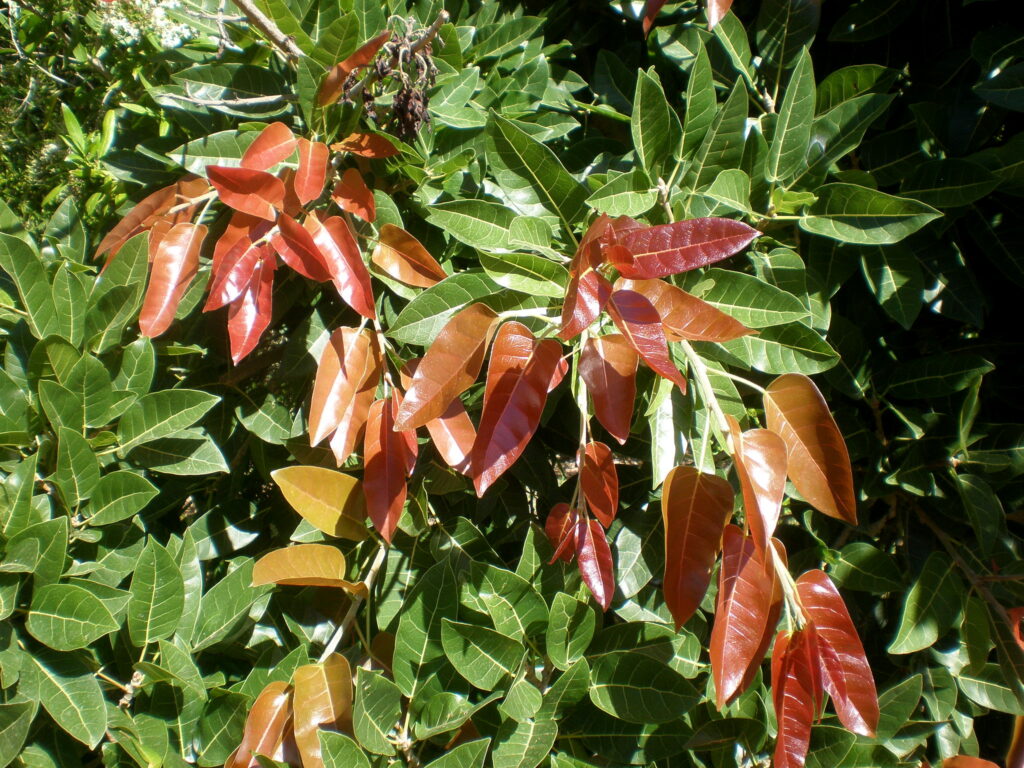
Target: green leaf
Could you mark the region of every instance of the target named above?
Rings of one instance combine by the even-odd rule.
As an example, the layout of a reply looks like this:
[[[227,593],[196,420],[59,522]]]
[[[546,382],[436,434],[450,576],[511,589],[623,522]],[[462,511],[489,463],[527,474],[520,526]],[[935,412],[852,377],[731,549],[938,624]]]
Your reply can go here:
[[[66,262],[57,270],[52,287],[52,302],[58,319],[56,332],[75,346],[81,345],[85,327],[85,316],[87,305],[87,292],[83,279],[71,270]]]
[[[545,642],[545,650],[552,663],[557,669],[566,670],[583,656],[593,636],[596,625],[596,617],[590,605],[564,593],[558,593],[553,602]]]
[[[983,558],[990,557],[996,545],[1005,533],[1005,512],[999,499],[989,484],[976,475],[954,473],[953,476],[957,491],[975,534],[979,556]]]
[[[845,242],[873,245],[881,245],[898,242],[943,214],[931,207],[918,201],[886,194],[877,190],[846,183],[835,183],[825,185],[817,189],[818,200],[810,207],[808,214],[800,219],[799,226],[806,231]]]
[[[1006,683],[1007,679],[1003,670],[998,663],[988,663],[976,671],[965,669],[956,675],[956,681],[959,688],[969,700],[986,708],[1015,715],[1024,715],[1024,705],[1018,700],[1013,691]]]
[[[520,723],[510,719],[502,723],[495,737],[495,744],[491,757],[493,768],[536,768],[550,752],[558,735],[558,726],[554,720],[545,719],[529,720]]]
[[[845,546],[840,552],[840,559],[833,566],[830,572],[832,578],[841,589],[859,590],[880,594],[899,591],[904,587],[899,571],[891,555],[866,542],[855,542]]]
[[[960,391],[968,387],[977,378],[993,370],[994,365],[978,355],[967,353],[946,353],[908,361],[902,361],[889,377],[885,391],[886,395],[898,398],[919,399],[939,397]]]
[[[419,578],[406,600],[402,610],[396,635],[393,663],[394,681],[403,694],[411,698],[424,684],[427,678],[445,664],[445,655],[441,640],[442,618],[456,616],[457,606],[457,584],[451,564],[447,558],[434,565]]]
[[[142,466],[152,470],[167,474],[187,476],[229,472],[229,467],[223,455],[211,437],[203,429],[185,429],[166,438],[152,441],[138,447],[131,452],[131,459]]]
[[[370,768],[370,761],[361,748],[350,738],[344,734],[325,730],[320,730],[319,735],[322,758],[325,768]]]
[[[750,328],[763,328],[771,326],[788,324],[808,317],[809,311],[799,298],[756,277],[745,273],[714,268],[709,270],[702,276],[695,275],[691,282],[684,287],[698,297],[714,306]]]
[[[33,519],[32,501],[35,484],[38,459],[38,453],[33,453],[14,465],[5,477],[0,492],[0,529],[0,534],[9,539],[30,526]]]
[[[203,709],[198,724],[196,743],[197,761],[200,766],[222,766],[240,742],[246,718],[252,702],[251,698],[242,694],[225,691],[218,691],[213,693]]]
[[[585,698],[589,690],[590,676],[590,669],[586,659],[582,658],[557,678],[554,683],[544,695],[543,703],[539,715],[543,717],[559,717],[566,710],[577,704]]]
[[[543,632],[548,624],[548,609],[544,600],[532,584],[513,572],[487,564],[473,562],[470,569],[470,579],[463,585],[462,594],[470,593],[482,606],[499,632],[521,641],[538,635]]]
[[[931,552],[917,579],[911,587],[905,599],[896,635],[888,648],[889,654],[907,654],[930,647],[952,626],[961,612],[963,600],[963,585],[957,573],[946,556],[939,552]]]
[[[478,200],[456,200],[427,207],[426,218],[428,222],[440,228],[461,242],[476,248],[493,251],[508,250],[510,246],[509,237],[509,230],[516,218],[516,212],[500,204]]]
[[[247,619],[249,610],[255,601],[271,590],[270,586],[252,587],[252,572],[254,563],[251,558],[245,558],[243,562],[226,576],[210,588],[202,597],[199,621],[192,636],[191,647],[194,652],[211,646],[227,637],[243,620]]]
[[[96,526],[107,525],[129,518],[141,511],[158,493],[157,488],[140,474],[125,470],[119,470],[103,476],[97,484],[93,492],[90,503],[85,509],[84,514],[87,524]]]
[[[714,37],[726,54],[734,68],[739,72],[747,86],[753,88],[753,74],[750,67],[752,60],[752,55],[746,29],[743,24],[736,15],[727,12],[714,27]]]
[[[21,752],[29,732],[29,728],[35,716],[37,708],[36,703],[25,701],[13,701],[0,704],[0,767],[5,768],[13,762]]]
[[[417,707],[413,708],[414,719],[413,724],[413,732],[417,740],[424,740],[453,731],[458,728],[477,712],[495,700],[501,698],[502,693],[496,692],[472,705],[465,696],[445,691],[416,699]]]
[[[56,650],[69,651],[87,647],[97,639],[118,629],[119,625],[107,607],[100,599],[84,588],[67,584],[50,584],[35,590],[25,626],[31,635],[44,644]]]
[[[653,762],[682,752],[693,730],[683,720],[679,719],[664,723],[634,724],[595,710],[578,722],[580,738],[587,748],[609,760],[632,765],[648,765]]]
[[[85,354],[75,363],[62,383],[83,405],[85,423],[87,427],[102,427],[109,421],[114,395],[111,378],[102,362],[91,355]]]
[[[427,764],[425,768],[483,768],[484,762],[490,742],[489,737],[461,744],[435,760]]]
[[[983,99],[998,106],[1018,112],[1024,111],[1024,64],[1018,63],[1003,70],[974,86],[974,92]]]
[[[827,112],[840,104],[866,94],[881,91],[889,86],[895,74],[892,70],[877,64],[849,65],[830,73],[817,87],[816,112],[820,114]]]
[[[888,246],[862,246],[860,250],[861,256],[861,268],[870,289],[885,312],[905,329],[910,328],[924,303],[925,281],[918,256],[902,243]]]
[[[631,131],[634,145],[641,167],[653,179],[666,175],[668,166],[680,154],[682,131],[678,116],[669,105],[660,81],[652,67],[648,73],[638,69],[631,121]]]
[[[885,743],[901,728],[910,720],[921,699],[923,687],[923,682],[921,674],[916,674],[883,691],[878,698],[880,713],[879,721],[876,731],[876,740],[880,743]]]
[[[220,401],[219,397],[199,390],[176,389],[153,392],[141,397],[121,418],[118,429],[119,451],[124,456],[134,447],[157,439],[169,437],[180,430],[190,427]]]
[[[738,168],[742,159],[748,104],[746,91],[742,83],[736,82],[723,106],[717,112],[687,168],[684,177],[684,186],[690,189],[699,189],[713,180],[722,171]]]
[[[22,306],[27,313],[27,320],[34,336],[40,340],[52,334],[59,334],[61,322],[54,304],[49,278],[42,260],[33,247],[24,240],[14,236],[0,233],[0,269],[7,273],[17,290]]]
[[[592,662],[590,697],[596,706],[619,719],[640,724],[669,722],[687,712],[700,698],[695,688],[675,670],[645,653],[634,651],[622,651],[603,654]]]
[[[541,708],[543,701],[542,693],[535,684],[525,678],[521,677],[512,684],[498,708],[501,714],[518,722],[523,722],[534,717]]]
[[[764,373],[781,374],[796,372],[808,374],[820,373],[833,367],[839,362],[839,355],[816,331],[800,323],[792,323],[787,325],[764,328],[756,335],[747,336],[720,344],[722,348],[746,364]]]
[[[85,420],[84,405],[80,398],[58,383],[48,380],[39,381],[39,397],[43,410],[55,431],[61,427],[65,427],[80,434],[85,432]]]
[[[57,725],[74,738],[91,748],[95,748],[105,734],[107,722],[106,703],[98,681],[90,667],[77,654],[60,654],[44,649],[39,649],[26,657],[27,666],[23,668],[20,692],[32,700],[39,701]]]
[[[57,429],[58,440],[57,467],[52,479],[58,486],[68,507],[73,509],[89,498],[99,482],[100,476],[99,463],[88,442],[79,432],[62,426]]]
[[[586,192],[585,188],[568,173],[553,152],[510,121],[492,113],[488,120],[487,135],[487,157],[493,177],[512,205],[526,215],[540,215],[545,212],[557,215],[566,232],[571,234],[576,223],[582,217]]]
[[[568,273],[564,267],[543,257],[526,253],[491,254],[481,251],[479,255],[480,263],[488,277],[502,287],[530,295],[559,298],[565,295],[565,287],[568,281]]]
[[[756,24],[755,40],[762,58],[771,68],[779,71],[790,68],[799,56],[802,48],[809,47],[816,33],[820,15],[820,4],[815,0],[762,0]]]
[[[145,336],[140,338],[124,347],[120,369],[112,383],[113,389],[132,392],[141,396],[147,394],[151,388],[156,367],[155,351],[151,340]]]
[[[938,208],[949,208],[967,205],[986,196],[1000,184],[1000,177],[978,164],[963,159],[948,158],[931,160],[916,164],[911,173],[901,182],[900,194]]]
[[[807,49],[803,49],[799,56],[794,70],[786,87],[769,148],[765,168],[766,178],[770,181],[786,181],[802,169],[810,139],[815,105],[815,86],[812,60]]]
[[[174,633],[184,607],[184,583],[176,562],[155,539],[150,538],[138,561],[131,581],[127,620],[128,633],[135,647],[143,648],[150,643],[167,638]]]
[[[701,144],[717,113],[717,103],[712,66],[705,47],[701,41],[690,71],[687,86],[683,129],[682,154],[684,158],[690,158]]]
[[[513,638],[484,627],[443,619],[441,636],[444,653],[457,671],[473,685],[484,690],[493,690],[502,680],[516,673],[525,653],[523,646]]]
[[[794,179],[789,187],[795,188],[806,179],[804,187],[825,176],[834,163],[860,145],[867,130],[886,110],[895,97],[891,95],[868,93],[840,103],[814,120],[811,132],[811,151],[808,155],[808,165]]]
[[[354,733],[361,746],[374,754],[389,755],[395,754],[394,746],[387,737],[389,732],[396,727],[401,714],[401,692],[396,685],[379,674],[359,667],[356,674],[353,714]]]
[[[64,568],[67,557],[69,522],[68,517],[63,515],[54,519],[38,523],[23,529],[13,536],[7,543],[2,568],[8,572],[32,573],[34,586],[41,587],[56,582],[64,572]]]
[[[751,187],[750,178],[743,170],[737,169],[722,171],[709,186],[700,193],[704,196],[735,211],[744,212],[751,212],[750,201]]]
[[[233,167],[240,166],[242,156],[257,136],[258,132],[228,130],[190,141],[170,151],[167,156],[172,160],[182,166],[187,172],[203,176],[207,165],[215,165]]]
[[[632,172],[624,173],[616,176],[595,191],[587,200],[587,205],[599,212],[615,217],[622,216],[640,216],[656,204],[659,192],[653,188],[647,174],[639,168],[635,168]]]

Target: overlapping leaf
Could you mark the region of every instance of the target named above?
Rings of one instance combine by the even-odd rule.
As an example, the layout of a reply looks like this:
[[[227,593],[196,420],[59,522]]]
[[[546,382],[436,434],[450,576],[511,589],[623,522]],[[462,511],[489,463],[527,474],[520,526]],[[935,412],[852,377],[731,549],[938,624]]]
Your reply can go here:
[[[303,205],[319,197],[325,184],[329,162],[329,148],[322,142],[308,140],[304,138],[298,138],[299,164],[292,185],[299,203]]]
[[[161,240],[153,259],[149,282],[139,318],[139,324],[142,334],[149,337],[160,336],[170,326],[182,298],[198,271],[199,265],[199,252],[207,232],[206,226],[189,223],[181,223],[173,226]]]
[[[577,524],[579,517],[578,512],[564,502],[555,505],[550,511],[545,522],[545,533],[554,550],[550,563],[559,559],[570,563],[576,552],[576,536]]]
[[[657,278],[680,273],[720,261],[742,250],[761,233],[741,222],[729,219],[711,217],[688,220],[616,233],[615,241],[626,250],[616,249],[609,252],[612,261],[623,277],[636,279]]]
[[[654,307],[660,316],[667,341],[685,340],[715,342],[724,342],[757,332],[704,301],[663,280],[633,280],[621,278],[615,282],[615,289],[633,291],[644,296]]]
[[[611,292],[611,287],[606,278],[597,271],[603,261],[602,242],[610,230],[611,220],[603,214],[590,225],[580,242],[569,268],[569,280],[561,312],[562,326],[558,336],[568,341],[581,333],[595,320],[607,303]]]
[[[398,154],[399,150],[386,138],[380,134],[362,133],[354,133],[329,147],[333,150],[346,152],[369,158],[387,158]]]
[[[366,516],[365,498],[358,480],[346,474],[321,467],[294,465],[275,470],[271,476],[292,508],[313,526],[327,535],[359,541],[368,536],[363,522]]]
[[[580,483],[589,510],[606,529],[610,526],[617,513],[619,494],[618,478],[611,450],[607,445],[599,442],[590,442],[585,447],[584,453],[580,460]]]
[[[772,667],[772,691],[778,726],[778,733],[772,765],[778,768],[803,768],[810,742],[811,726],[816,713],[817,683],[813,630],[804,629],[791,633],[780,633],[773,652]]]
[[[249,282],[242,294],[230,305],[228,317],[228,331],[232,361],[236,365],[255,348],[271,320],[273,285],[276,260],[272,254],[268,254],[257,263]]]
[[[337,102],[343,94],[345,82],[352,74],[357,72],[370,63],[384,44],[391,36],[390,30],[386,30],[365,43],[343,61],[335,65],[327,74],[317,94],[317,104],[322,107]]]
[[[332,273],[322,254],[309,231],[287,214],[282,213],[277,220],[278,231],[271,241],[275,249],[285,263],[303,276],[318,282],[323,282],[332,279]]]
[[[352,705],[353,699],[352,672],[348,660],[340,654],[332,653],[322,663],[299,666],[293,673],[294,692],[293,696],[295,740],[300,753],[303,768],[321,768],[324,764],[319,736],[320,729],[352,732]]]
[[[605,336],[589,338],[581,351],[579,363],[579,372],[592,398],[597,419],[612,436],[621,443],[625,443],[629,433],[636,391],[635,379],[639,356],[623,335],[611,334]]]
[[[441,415],[425,423],[432,442],[446,464],[465,476],[470,473],[472,447],[476,437],[476,429],[462,401],[456,396]],[[408,390],[420,360],[415,359],[407,362],[400,373],[403,388]]]
[[[246,719],[241,743],[226,761],[225,768],[248,768],[256,763],[253,755],[260,754],[275,760],[287,760],[295,755],[293,724],[292,687],[286,682],[276,681],[268,684],[257,697]]]
[[[374,222],[376,218],[376,205],[372,192],[367,186],[361,173],[355,168],[349,168],[344,171],[341,178],[332,191],[331,198],[340,208],[370,223]]]
[[[275,219],[277,210],[283,205],[285,194],[285,187],[280,179],[264,171],[212,165],[206,168],[207,175],[223,203],[237,211],[270,221]]]
[[[105,269],[124,243],[136,235],[152,226],[156,220],[177,205],[181,205],[203,194],[209,187],[205,180],[194,176],[188,176],[175,183],[157,190],[136,204],[101,241],[94,254],[96,259],[105,254],[110,254]]]
[[[580,518],[576,524],[575,547],[578,567],[584,582],[604,610],[608,610],[611,604],[615,586],[614,575],[614,566],[609,545],[603,528],[597,520]]]
[[[272,551],[258,560],[254,565],[252,579],[253,586],[272,584],[288,586],[313,586],[336,587],[358,595],[366,595],[366,586],[360,582],[353,582],[347,579],[347,566],[345,558],[341,551],[334,547],[321,544],[299,544]]]
[[[314,384],[309,417],[309,429],[311,445],[316,445],[333,433],[332,448],[339,466],[346,460],[353,450],[363,428],[380,375],[381,362],[378,348],[370,332],[349,328],[339,328],[333,332],[321,355]]]
[[[417,239],[401,228],[386,222],[380,229],[378,242],[371,255],[372,262],[384,272],[400,282],[414,287],[429,288],[449,276]]]
[[[416,441],[414,432],[395,432],[395,417],[400,405],[400,396],[394,390],[391,396],[374,402],[371,406],[367,420],[364,442],[364,479],[363,484],[368,514],[375,528],[385,541],[390,542],[402,511],[407,493],[406,478],[411,472],[416,456]]]
[[[682,392],[686,392],[686,380],[670,359],[664,331],[659,314],[650,302],[642,295],[633,291],[617,290],[612,293],[608,308],[613,321],[623,336],[636,351],[648,366],[658,374],[676,384]]]
[[[735,465],[743,494],[746,520],[755,544],[761,553],[765,553],[781,512],[781,506],[784,495],[787,464],[787,446],[778,434],[766,429],[756,429],[741,433],[738,424],[731,415],[727,415],[732,439]]]
[[[376,315],[370,277],[360,255],[358,246],[349,226],[341,217],[336,216],[327,218],[321,222],[316,216],[307,216],[303,223],[310,232],[317,247],[327,263],[332,278],[341,298],[361,315],[369,319],[374,319]]]
[[[246,150],[241,159],[241,168],[259,171],[264,171],[285,160],[294,152],[297,142],[293,133],[284,123],[274,122],[265,127]]]

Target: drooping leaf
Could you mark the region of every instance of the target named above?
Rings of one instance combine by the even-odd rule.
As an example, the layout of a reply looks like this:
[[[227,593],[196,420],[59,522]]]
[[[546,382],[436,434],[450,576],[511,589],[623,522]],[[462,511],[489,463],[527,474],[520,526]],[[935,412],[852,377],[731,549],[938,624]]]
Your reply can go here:
[[[324,764],[319,736],[319,729],[352,731],[352,705],[353,699],[352,672],[347,658],[337,653],[332,653],[322,663],[299,666],[293,673],[294,692],[293,697],[295,740],[301,756],[303,768],[322,768]]]
[[[332,279],[331,270],[309,231],[288,215],[282,212],[277,219],[278,232],[273,236],[271,241],[275,249],[286,264],[307,278],[320,282]]]
[[[207,175],[223,203],[237,211],[270,221],[275,220],[277,210],[283,205],[285,190],[283,182],[278,178],[264,171],[213,165],[206,167]]]
[[[472,471],[477,495],[482,496],[486,489],[518,459],[538,426],[547,395],[549,383],[555,374],[561,355],[561,346],[552,339],[536,340],[527,327],[517,322],[507,322],[499,329],[492,348],[485,389],[483,409],[472,455]]]
[[[409,429],[421,426],[443,415],[455,399],[476,381],[497,322],[497,314],[484,305],[476,303],[458,312],[445,326],[435,339],[417,366],[396,419],[397,429]]]
[[[140,330],[144,336],[154,338],[167,330],[173,320],[179,304],[199,268],[199,252],[207,232],[207,226],[188,223],[181,223],[173,226],[162,239],[153,260],[149,282],[139,319]]]
[[[241,743],[225,764],[225,768],[251,768],[254,754],[260,754],[275,760],[286,760],[287,741],[294,741],[292,689],[288,682],[276,681],[267,685],[256,699],[246,719]]]
[[[357,243],[347,223],[339,216],[330,217],[321,222],[317,217],[310,215],[302,222],[311,233],[314,241],[324,257],[330,271],[332,278],[341,298],[361,315],[371,320],[376,318],[373,294],[369,274],[362,260]]]
[[[802,374],[785,374],[774,380],[767,389],[764,400],[767,428],[782,437],[788,449],[788,475],[803,498],[824,514],[856,525],[857,516],[851,466],[846,445],[822,395],[812,381]]]
[[[563,502],[555,505],[550,511],[545,522],[545,532],[554,551],[549,564],[559,559],[570,563],[576,553],[576,531],[579,515],[575,509],[571,509],[569,505]]]
[[[275,550],[261,557],[254,565],[252,579],[253,586],[272,584],[291,586],[316,586],[341,588],[353,594],[366,596],[366,586],[361,582],[353,582],[347,579],[345,556],[335,546],[311,544],[298,544]]]
[[[250,286],[258,264],[265,260],[274,258],[274,253],[269,241],[262,239],[253,240],[248,237],[242,237],[228,250],[223,255],[219,263],[215,263],[211,271],[210,295],[203,309],[204,312],[212,311],[237,301]]]
[[[696,341],[721,342],[729,341],[755,332],[732,317],[702,300],[663,280],[633,280],[621,278],[615,282],[615,289],[633,291],[643,295],[654,307],[660,317],[667,341],[691,340]]]
[[[677,466],[665,478],[662,499],[662,514],[665,532],[665,570],[664,587],[665,600],[678,629],[691,617],[701,603],[710,581],[712,568],[721,546],[724,528],[733,507],[733,490],[727,481],[689,466]]]
[[[603,213],[590,226],[582,238],[569,267],[569,280],[561,312],[562,326],[558,337],[568,341],[578,335],[594,321],[608,302],[611,289],[607,279],[597,271],[603,260],[601,241],[611,229],[611,220]]]
[[[608,528],[616,516],[619,497],[619,484],[611,449],[602,442],[590,442],[585,447],[584,455],[580,459],[581,463],[580,474],[580,484],[590,512],[595,515],[604,527]]]
[[[386,222],[380,228],[378,241],[371,256],[372,262],[384,272],[400,282],[415,287],[428,288],[443,280],[448,276],[437,262],[416,238],[401,228]]]
[[[372,192],[367,186],[361,173],[355,168],[349,168],[344,171],[341,178],[332,191],[331,198],[340,208],[370,223],[374,222],[376,218],[376,207]]]
[[[343,473],[321,467],[296,465],[278,469],[270,474],[293,509],[317,529],[331,536],[359,541],[367,537],[367,533],[363,522],[366,516],[365,498],[358,480]]]
[[[615,588],[614,565],[610,549],[605,532],[597,520],[580,518],[576,525],[575,545],[578,567],[583,580],[603,610],[607,611],[610,607]]]
[[[625,278],[659,278],[687,271],[722,260],[740,251],[759,235],[758,231],[739,221],[721,218],[700,218],[617,233],[616,242],[624,248],[611,251],[612,262]]]
[[[241,168],[259,171],[264,171],[285,160],[294,152],[297,143],[294,134],[284,123],[274,122],[264,128],[246,150],[241,159]]]
[[[580,354],[579,367],[580,376],[586,384],[594,404],[595,414],[600,423],[615,439],[624,444],[628,436],[636,393],[635,378],[639,357],[626,338],[619,334],[611,334],[606,336],[588,338]]]
[[[659,314],[652,304],[642,295],[634,291],[617,290],[612,293],[608,306],[609,314],[623,336],[649,367],[659,375],[673,382],[685,394],[687,385],[686,380],[670,359],[664,331]]]
[[[232,361],[236,365],[254,349],[271,321],[273,285],[276,260],[272,254],[263,258],[257,263],[249,283],[242,293],[229,307],[228,320],[228,329]]]
[[[110,262],[124,244],[133,237],[152,226],[155,221],[175,206],[184,203],[201,195],[208,190],[209,186],[205,180],[194,176],[189,176],[173,184],[155,191],[135,205],[125,216],[101,241],[94,254],[96,259],[105,254],[110,254],[104,269],[109,266]]]
[[[292,185],[296,196],[300,204],[304,205],[318,198],[323,190],[326,179],[329,162],[329,148],[323,142],[313,141],[300,137],[298,141],[299,163]]]
[[[385,541],[390,542],[402,511],[407,493],[406,477],[410,473],[416,457],[415,431],[395,432],[395,419],[400,403],[400,396],[394,391],[391,396],[383,400],[377,400],[371,406],[367,421],[364,442],[364,478],[363,485],[368,513],[375,528]]]
[[[476,437],[476,430],[461,400],[456,396],[441,415],[425,423],[432,442],[446,464],[465,476],[470,473],[472,447]],[[415,359],[407,362],[400,372],[402,386],[407,390],[411,386],[412,378],[420,360]]]
[[[345,83],[349,76],[367,66],[374,58],[380,49],[391,37],[391,30],[386,30],[365,43],[343,61],[335,65],[328,73],[320,87],[317,96],[317,104],[322,107],[335,103],[343,96]]]
[[[828,647],[835,652],[827,657],[835,660],[835,664],[826,662],[826,654],[821,654],[821,673],[824,687],[831,697],[840,720],[846,728],[855,733],[872,738],[878,725],[879,711],[878,699],[872,672],[856,629],[841,596],[827,575],[819,570],[810,570],[801,575],[796,583],[802,607],[815,628],[819,646]]]
[[[772,690],[779,730],[772,764],[779,768],[803,768],[810,742],[811,727],[816,711],[815,701],[819,697],[815,687],[816,678],[812,630],[804,629],[791,634],[783,632],[777,637],[772,663]]]
[[[398,154],[399,150],[386,138],[380,134],[366,133],[353,133],[337,143],[330,145],[331,150],[347,152],[369,158],[387,158]]]
[[[755,544],[761,553],[765,553],[779,518],[784,493],[788,462],[786,444],[778,434],[766,429],[756,429],[741,433],[738,424],[731,415],[727,415],[733,444],[735,465],[743,494],[746,521]]]
[[[353,328],[339,328],[333,332],[321,355],[314,384],[308,424],[311,445],[315,446],[333,433],[341,438],[331,441],[339,467],[353,451],[365,423],[368,410],[379,380],[381,363],[378,348],[370,332]]]

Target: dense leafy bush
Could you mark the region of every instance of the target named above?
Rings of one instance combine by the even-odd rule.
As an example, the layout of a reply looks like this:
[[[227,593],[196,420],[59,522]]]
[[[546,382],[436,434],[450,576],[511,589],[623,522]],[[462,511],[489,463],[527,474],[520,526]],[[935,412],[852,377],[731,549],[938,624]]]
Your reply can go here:
[[[1014,207],[1020,188],[1021,36],[986,2],[825,4],[796,0],[701,4],[402,2],[120,0],[52,15],[27,2],[11,8],[3,87],[15,113],[3,143],[24,162],[58,140],[66,145],[67,180],[4,168],[0,218],[0,471],[0,765],[409,766],[883,766],[1024,764],[1024,598],[1017,526],[1024,456],[1016,397],[1015,325],[999,286],[1024,284]]]

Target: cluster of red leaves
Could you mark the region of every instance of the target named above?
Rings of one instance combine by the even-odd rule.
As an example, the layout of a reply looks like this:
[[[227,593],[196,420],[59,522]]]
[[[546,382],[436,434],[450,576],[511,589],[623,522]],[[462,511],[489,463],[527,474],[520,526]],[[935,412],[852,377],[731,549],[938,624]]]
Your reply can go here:
[[[213,248],[205,312],[228,306],[228,328],[232,359],[236,364],[255,348],[271,320],[274,277],[279,260],[305,277],[320,282],[332,282],[342,299],[366,318],[374,319],[375,311],[370,278],[351,228],[342,216],[326,216],[305,208],[320,197],[327,181],[331,148],[325,144],[296,137],[283,123],[272,123],[261,132],[241,157],[240,167],[207,166],[205,179],[192,176],[155,192],[136,205],[100,243],[96,256],[107,255],[107,266],[127,240],[144,231],[149,231],[150,276],[140,316],[140,329],[145,336],[156,337],[168,330],[182,299],[200,269],[200,253],[209,229],[193,220],[215,198],[233,211],[229,221]],[[350,167],[331,194],[341,209],[372,222],[375,216],[372,194],[356,169]],[[395,154],[395,148],[381,136],[357,133],[332,148],[367,157],[385,157]],[[282,166],[276,175],[268,171],[297,155],[297,167]]]

